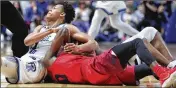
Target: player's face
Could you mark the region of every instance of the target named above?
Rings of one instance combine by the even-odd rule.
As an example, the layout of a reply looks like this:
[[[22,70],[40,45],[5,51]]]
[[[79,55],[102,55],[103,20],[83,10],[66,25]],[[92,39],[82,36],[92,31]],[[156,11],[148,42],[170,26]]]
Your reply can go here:
[[[50,10],[49,11],[46,16],[47,19],[59,19],[64,16],[62,14],[64,13],[63,6],[61,5],[57,5],[55,6]]]

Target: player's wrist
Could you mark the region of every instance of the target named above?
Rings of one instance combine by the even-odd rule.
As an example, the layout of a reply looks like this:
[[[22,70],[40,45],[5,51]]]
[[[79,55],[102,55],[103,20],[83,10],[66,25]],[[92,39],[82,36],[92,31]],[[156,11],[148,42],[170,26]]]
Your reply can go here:
[[[52,33],[54,33],[54,30],[50,29],[48,30],[47,31],[47,32]]]
[[[77,51],[81,53],[85,52],[85,51],[82,47],[82,45],[77,45]]]

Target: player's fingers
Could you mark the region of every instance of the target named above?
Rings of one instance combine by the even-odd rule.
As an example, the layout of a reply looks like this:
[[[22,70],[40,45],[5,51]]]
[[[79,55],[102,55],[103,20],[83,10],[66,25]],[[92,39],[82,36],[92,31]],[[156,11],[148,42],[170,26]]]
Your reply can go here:
[[[63,47],[73,46],[75,44],[65,43],[67,44]]]
[[[73,43],[66,43],[67,46],[74,45],[76,44]]]
[[[74,48],[74,46],[66,46],[65,45],[64,50],[73,50]]]
[[[72,49],[73,49],[77,46],[74,45],[73,46],[69,46],[65,48]]]
[[[67,44],[63,47],[73,46],[75,44],[71,43],[65,43]]]
[[[73,50],[68,49],[64,49],[65,52],[71,52]]]
[[[71,48],[67,46],[68,47],[64,47],[64,50],[71,50]]]

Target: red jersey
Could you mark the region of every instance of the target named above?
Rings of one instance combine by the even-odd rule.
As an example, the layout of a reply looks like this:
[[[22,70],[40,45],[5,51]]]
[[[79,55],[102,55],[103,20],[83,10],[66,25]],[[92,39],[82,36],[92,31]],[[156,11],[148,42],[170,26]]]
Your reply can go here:
[[[55,82],[66,83],[73,83],[86,84],[84,83],[93,84],[116,84],[122,84],[126,83],[131,84],[135,84],[135,80],[134,67],[128,67],[125,69],[124,70],[121,66],[118,58],[112,56],[109,50],[99,55],[94,57],[90,57],[79,55],[70,54],[62,52],[57,58],[53,64],[49,67],[48,68],[48,73],[52,78]]]

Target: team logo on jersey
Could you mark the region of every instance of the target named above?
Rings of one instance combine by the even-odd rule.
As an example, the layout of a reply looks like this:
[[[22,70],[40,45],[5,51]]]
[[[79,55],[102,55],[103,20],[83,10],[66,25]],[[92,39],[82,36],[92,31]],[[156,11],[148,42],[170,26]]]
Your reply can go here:
[[[26,64],[26,68],[28,72],[32,71],[30,72],[35,72],[36,70],[36,66],[35,62],[30,62]]]

